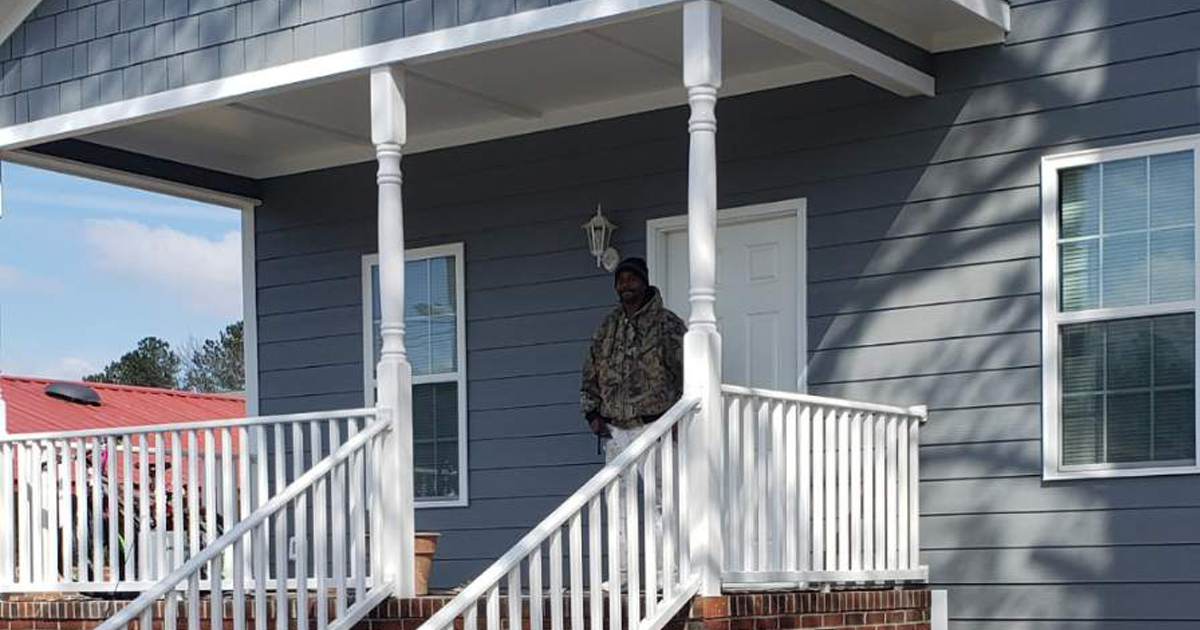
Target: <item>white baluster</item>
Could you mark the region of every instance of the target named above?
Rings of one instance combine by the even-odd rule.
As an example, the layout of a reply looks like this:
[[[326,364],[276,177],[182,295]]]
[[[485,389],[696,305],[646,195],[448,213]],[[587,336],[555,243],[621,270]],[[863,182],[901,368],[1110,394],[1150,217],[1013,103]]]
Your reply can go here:
[[[29,514],[31,540],[29,557],[31,572],[31,581],[37,583],[46,581],[44,562],[46,555],[45,548],[46,544],[47,524],[44,519],[43,500],[45,493],[42,471],[42,444],[36,441],[29,441],[28,446],[28,473],[26,477],[29,486],[31,506]],[[99,530],[99,522],[95,528]]]
[[[761,533],[757,517],[760,498],[760,482],[757,474],[759,457],[758,440],[758,420],[753,398],[747,397],[744,404],[743,413],[744,428],[743,435],[743,475],[746,498],[742,515],[744,522],[744,539],[742,552],[744,556],[743,570],[748,571],[759,570],[757,547],[757,541]]]
[[[530,588],[530,630],[542,630],[544,617],[543,606],[543,600],[544,594],[542,580],[542,552],[540,543],[529,556],[528,565]]]
[[[275,580],[276,622],[277,630],[289,630],[290,618],[288,603],[288,529],[288,509],[283,509],[276,514],[274,534],[275,558],[274,576]],[[274,428],[274,444],[273,455],[275,478],[275,495],[280,494],[287,485],[286,471],[287,453],[283,423],[275,423]],[[295,517],[299,519],[300,513],[294,510]],[[293,510],[298,499],[293,502]]]
[[[335,589],[335,610],[338,617],[342,616],[347,608],[346,587],[346,550],[345,505],[346,471],[344,462],[332,470],[330,515],[332,522],[332,567]],[[336,452],[342,443],[339,421],[329,422],[330,446],[329,453]]]
[[[785,496],[786,463],[784,453],[787,449],[784,441],[783,404],[774,400],[769,406],[771,441],[769,446],[770,458],[769,512],[770,518],[770,537],[768,541],[766,564],[767,569],[776,571],[783,568],[784,547],[783,542],[786,533]]]
[[[562,561],[563,561],[562,538],[561,528],[556,528],[551,535],[549,556],[550,582],[550,589],[549,593],[551,614],[551,630],[563,630],[564,626]]]
[[[910,564],[909,568],[915,569],[920,567],[920,539],[919,535],[920,525],[920,514],[919,485],[920,475],[919,468],[920,426],[927,413],[926,407],[920,406],[913,409],[914,417],[909,420],[909,450],[908,454],[909,464],[909,473],[908,482],[909,486],[908,499],[909,538],[908,543]]]
[[[185,528],[183,499],[184,487],[184,467],[182,457],[182,447],[181,436],[179,432],[172,432],[170,436],[171,444],[171,503],[173,515],[173,561],[164,572],[164,577],[184,563],[184,539]]]
[[[620,500],[620,478],[618,477],[605,488],[608,535],[608,578],[609,630],[621,630],[621,599],[620,595],[622,584],[621,571],[622,553],[620,532],[623,525]]]
[[[11,515],[15,513],[12,489],[14,485],[13,475],[15,455],[13,442],[0,443],[0,488],[9,489],[0,493],[0,513]],[[15,573],[16,561],[14,531],[13,527],[0,527],[0,584],[12,584],[18,579]],[[69,563],[70,546],[69,533],[63,535],[68,561],[64,564]],[[64,495],[69,487],[68,477],[64,476]],[[65,511],[67,528],[70,524],[70,513]],[[64,460],[69,457],[69,449],[64,448],[63,453]],[[70,573],[68,568],[64,575],[69,578]]]
[[[365,447],[356,450],[350,457],[350,485],[351,552],[351,568],[356,601],[361,601],[366,595],[366,552],[365,513],[363,497],[364,456],[366,451]],[[358,419],[349,420],[348,440],[358,434]]]
[[[887,570],[895,570],[898,566],[898,523],[897,488],[898,484],[897,439],[897,418],[893,415],[888,415],[886,422],[886,440],[885,444],[886,458],[886,545],[887,552],[886,565]]]
[[[123,503],[122,530],[125,541],[123,552],[125,554],[123,579],[130,581],[137,580],[138,546],[134,537],[136,516],[135,510],[136,500],[133,483],[135,459],[134,460],[135,442],[133,435],[126,435],[122,441],[122,461]]]
[[[89,477],[86,468],[86,460],[87,452],[85,440],[79,438],[75,441],[76,451],[75,463],[76,515],[76,541],[77,561],[79,569],[79,582],[86,582],[98,581],[101,576],[93,574],[89,569],[94,570],[95,566],[90,563],[88,558],[89,538],[89,515],[87,485]]]
[[[308,630],[308,577],[307,572],[308,541],[307,528],[309,492],[303,492],[296,499],[294,539],[296,543],[295,572],[295,583],[297,620],[296,627],[300,630]],[[293,449],[293,477],[298,479],[304,473],[304,426],[300,423],[296,423],[292,425]],[[377,528],[373,533],[373,537],[380,536]]]
[[[822,571],[827,569],[825,553],[826,538],[825,533],[825,463],[826,455],[824,439],[825,427],[825,409],[816,406],[812,411],[811,429],[812,461],[811,469],[812,473],[812,571]]]
[[[658,519],[657,508],[657,494],[656,489],[657,483],[654,456],[656,452],[652,446],[650,451],[643,457],[642,466],[643,500],[643,510],[645,585],[645,616],[648,618],[653,615],[655,608],[657,588],[657,572],[656,523]]]
[[[118,534],[119,520],[119,504],[118,499],[119,489],[117,471],[116,437],[111,436],[105,439],[105,443],[107,482],[107,510],[108,518],[105,523],[107,531],[108,563],[111,575],[110,581],[114,583],[120,581],[121,564],[119,560],[119,538]]]
[[[583,591],[582,524],[582,512],[576,512],[569,521],[569,567],[571,630],[584,630]]]
[[[798,521],[797,569],[801,571],[811,571],[814,567],[811,542],[815,529],[813,518],[812,476],[813,454],[812,440],[813,412],[811,405],[805,404],[799,409],[797,425],[798,434],[797,439],[799,476]]]
[[[679,527],[675,504],[676,478],[674,447],[675,441],[669,431],[664,437],[661,444],[662,509],[663,559],[663,587],[665,600],[670,600],[675,594],[677,558],[679,552],[677,532]],[[599,630],[600,625],[597,623],[592,625]],[[597,510],[599,505],[597,499]]]
[[[843,410],[838,414],[837,421],[836,446],[837,451],[838,475],[838,519],[835,524],[838,534],[837,567],[839,571],[848,571],[850,567],[850,535],[849,518],[850,488],[849,435],[850,415],[848,411]]]
[[[486,618],[487,630],[500,630],[501,625],[500,608],[500,590],[499,585],[495,585],[488,592],[486,602]]]
[[[863,487],[862,468],[862,426],[863,416],[862,412],[855,412],[851,418],[849,429],[850,445],[850,486],[851,490],[850,511],[850,569],[854,571],[862,571],[862,536],[863,532],[862,513]]]
[[[510,630],[519,630],[523,629],[522,616],[520,570],[519,562],[507,575],[507,598],[508,618],[509,622],[508,626]]]
[[[743,534],[744,524],[744,511],[743,507],[747,493],[742,472],[743,455],[741,449],[741,411],[742,401],[738,395],[727,395],[725,408],[728,433],[727,456],[727,479],[726,506],[724,510],[727,527],[727,538],[731,544],[727,544],[726,555],[728,560],[727,571],[744,571],[743,549],[747,548]]]
[[[598,495],[589,502],[588,522],[589,556],[588,560],[589,572],[589,602],[591,617],[591,630],[603,630],[603,596],[601,588],[602,580],[602,547],[601,534],[602,530],[601,511],[601,501]],[[514,625],[513,630],[519,629],[521,625]]]
[[[897,425],[897,441],[895,446],[897,465],[897,504],[896,511],[897,537],[896,541],[897,555],[897,563],[892,569],[906,569],[910,568],[908,538],[909,519],[908,514],[908,479],[909,475],[908,466],[908,437],[907,418],[897,417],[895,421]]]
[[[624,476],[623,489],[625,496],[625,504],[624,509],[625,517],[628,589],[627,603],[629,624],[634,629],[641,621],[639,592],[640,594],[639,547],[639,522],[637,488],[638,475],[636,466],[630,466]]]
[[[316,591],[314,595],[316,603],[315,612],[318,630],[326,630],[328,621],[328,584],[326,576],[328,569],[326,548],[329,533],[326,524],[328,509],[326,505],[326,475],[319,478],[314,485],[313,494],[313,516],[314,520],[312,537],[314,544],[314,554],[313,573],[316,579]],[[319,423],[315,421],[311,423],[312,461],[316,462],[322,459],[322,440]]]
[[[827,409],[824,415],[824,448],[826,469],[824,474],[825,492],[824,522],[825,528],[825,570],[837,570],[839,566],[837,558],[838,542],[837,469],[838,465],[837,442],[838,435],[837,430],[838,420],[840,415],[836,409]]]
[[[167,538],[168,534],[166,484],[167,486],[167,451],[164,443],[165,433],[154,433],[154,453],[153,458],[156,465],[153,483],[154,487],[155,535],[155,571],[153,575],[154,580],[160,579],[168,574]]]

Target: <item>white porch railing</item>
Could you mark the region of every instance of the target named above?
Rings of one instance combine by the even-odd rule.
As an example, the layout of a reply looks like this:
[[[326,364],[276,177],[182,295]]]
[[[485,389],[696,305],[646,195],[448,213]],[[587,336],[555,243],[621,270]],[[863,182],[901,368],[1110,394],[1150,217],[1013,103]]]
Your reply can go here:
[[[690,571],[686,539],[687,507],[680,491],[684,482],[679,462],[685,461],[681,430],[696,412],[698,400],[686,400],[678,403],[619,455],[424,624],[419,630],[453,630],[461,616],[463,630],[478,630],[481,610],[488,630],[500,630],[506,615],[509,628],[522,628],[523,615],[529,617],[531,630],[543,629],[548,605],[550,629],[563,629],[568,612],[572,629],[604,629],[606,595],[609,629],[660,627],[691,599],[698,586]],[[501,593],[506,594],[505,611],[501,607]],[[544,576],[548,568],[549,585],[546,589]],[[564,599],[569,600],[569,611],[564,611]],[[564,527],[567,547],[564,552]]]
[[[375,408],[143,427],[39,434],[16,434],[0,439],[0,512],[9,522],[0,527],[0,592],[82,591],[87,592],[142,591],[154,585],[284,487],[338,447],[343,435],[354,435],[362,420],[376,417]],[[203,574],[205,584],[215,574],[227,581],[266,574],[253,571],[252,559],[234,550],[210,573]],[[286,565],[289,555],[289,524],[301,532],[308,522],[278,521],[274,536],[261,538],[255,553],[272,553]],[[331,510],[334,527],[345,527],[346,510]],[[287,571],[281,568],[259,587],[275,584]],[[316,514],[318,532],[324,530],[325,511]],[[353,477],[362,492],[361,473]],[[306,537],[297,534],[294,539],[302,545]]]
[[[394,591],[391,582],[374,583],[368,578],[367,522],[381,513],[382,493],[373,491],[368,460],[379,461],[391,423],[386,413],[373,418],[360,430],[354,424],[348,441],[339,445],[337,425],[330,425],[331,452],[223,534],[101,625],[96,630],[120,630],[140,618],[140,630],[152,628],[155,603],[166,597],[163,628],[177,628],[181,612],[188,630],[200,630],[203,608],[209,607],[212,630],[225,628],[224,592],[231,592],[233,630],[246,628],[246,592],[252,587],[255,628],[266,629],[268,617],[268,583],[275,582],[275,623],[278,628],[309,628],[309,598],[315,601],[315,627],[322,630],[328,627],[349,628]],[[289,572],[287,555],[277,550],[272,571],[267,552],[271,535],[282,540],[290,523],[296,526],[297,549],[294,571]],[[225,583],[204,578],[222,574],[225,553],[232,551],[234,579]],[[240,560],[249,546],[252,558],[249,574],[242,577]],[[311,535],[314,550],[310,580],[307,547]],[[289,603],[289,586],[295,590],[295,608]],[[305,520],[309,513],[314,519],[311,530]],[[201,601],[202,591],[208,591],[208,602]]]
[[[919,564],[919,430],[927,415],[924,407],[903,408],[725,385],[722,389],[727,431],[725,509],[726,556],[723,583],[728,586],[927,580],[927,568]]]

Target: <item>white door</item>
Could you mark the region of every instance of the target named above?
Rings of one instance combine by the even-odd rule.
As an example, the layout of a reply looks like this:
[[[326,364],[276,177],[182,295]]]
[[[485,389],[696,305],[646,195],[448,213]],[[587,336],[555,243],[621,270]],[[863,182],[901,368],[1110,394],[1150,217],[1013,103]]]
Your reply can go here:
[[[723,379],[724,383],[788,391],[802,391],[802,360],[806,355],[803,324],[804,272],[802,256],[804,201],[786,202],[719,212],[717,239],[717,306],[718,324],[723,342]],[[686,320],[689,312],[688,295],[689,283],[686,216],[650,221],[649,232],[651,277],[663,292],[667,307]]]

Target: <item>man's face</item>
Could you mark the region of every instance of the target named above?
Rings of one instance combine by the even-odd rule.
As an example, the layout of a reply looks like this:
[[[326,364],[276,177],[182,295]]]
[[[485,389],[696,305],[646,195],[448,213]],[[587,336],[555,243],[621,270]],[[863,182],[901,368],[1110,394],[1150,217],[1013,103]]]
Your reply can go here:
[[[629,306],[636,306],[642,304],[646,295],[647,287],[646,283],[637,274],[627,271],[623,271],[616,277],[615,288],[622,304]]]

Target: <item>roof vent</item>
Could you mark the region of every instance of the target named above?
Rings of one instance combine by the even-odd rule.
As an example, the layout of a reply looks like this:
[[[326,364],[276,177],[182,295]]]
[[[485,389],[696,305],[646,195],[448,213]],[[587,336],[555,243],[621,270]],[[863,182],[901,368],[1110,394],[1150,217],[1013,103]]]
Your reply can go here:
[[[75,403],[99,406],[101,403],[101,397],[96,391],[85,385],[73,382],[57,381],[49,384],[44,388],[44,393],[51,397]]]

